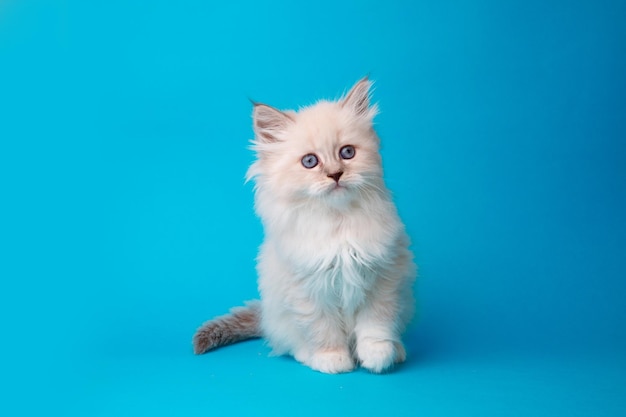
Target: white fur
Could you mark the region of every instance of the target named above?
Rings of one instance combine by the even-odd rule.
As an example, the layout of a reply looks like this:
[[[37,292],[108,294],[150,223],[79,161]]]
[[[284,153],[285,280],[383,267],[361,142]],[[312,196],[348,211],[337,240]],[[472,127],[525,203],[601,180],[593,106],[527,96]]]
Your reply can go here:
[[[400,337],[413,312],[412,284],[415,274],[408,238],[383,181],[378,138],[373,128],[373,119],[378,109],[369,102],[371,82],[364,78],[342,99],[334,102],[322,101],[296,112],[281,112],[266,105],[255,105],[254,115],[255,139],[252,144],[258,158],[249,169],[248,179],[255,179],[255,207],[264,224],[265,236],[258,258],[259,287],[262,301],[262,332],[276,354],[291,354],[299,361],[321,372],[333,373],[350,371],[357,363],[374,372],[382,372],[395,363],[403,361],[406,355]],[[303,167],[300,159],[307,153],[316,153],[320,164],[311,170]],[[357,151],[354,158],[347,160],[339,158],[339,150],[346,145],[353,145]],[[328,174],[344,172],[337,184]]]

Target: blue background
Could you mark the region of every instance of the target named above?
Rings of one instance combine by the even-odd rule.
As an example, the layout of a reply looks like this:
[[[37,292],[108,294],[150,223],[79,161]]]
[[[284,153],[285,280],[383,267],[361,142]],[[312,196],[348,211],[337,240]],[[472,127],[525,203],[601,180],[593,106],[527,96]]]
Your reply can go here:
[[[116,416],[133,415],[241,415],[626,416],[626,4],[621,1],[315,1],[311,2],[109,1],[4,1],[0,5],[0,288],[2,392],[0,407],[2,415]],[[286,358],[270,357],[261,340],[242,343],[199,357],[192,355],[190,339],[199,323],[257,295],[253,260],[263,232],[253,212],[252,186],[242,181],[253,156],[246,148],[252,135],[249,98],[283,108],[294,108],[322,98],[335,98],[367,73],[376,81],[375,99],[383,111],[377,119],[387,179],[412,239],[420,268],[418,291],[420,317],[406,336],[410,360],[392,374],[377,376],[362,371],[336,376],[318,374]]]

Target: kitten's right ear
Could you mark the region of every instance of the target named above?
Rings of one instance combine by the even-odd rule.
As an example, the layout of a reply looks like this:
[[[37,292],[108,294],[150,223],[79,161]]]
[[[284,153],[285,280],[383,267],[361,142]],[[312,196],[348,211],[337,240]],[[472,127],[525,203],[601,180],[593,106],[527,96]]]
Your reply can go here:
[[[254,131],[258,139],[265,143],[272,143],[281,140],[282,134],[294,121],[289,115],[267,105],[258,103],[253,103],[254,107],[253,112],[253,125]]]

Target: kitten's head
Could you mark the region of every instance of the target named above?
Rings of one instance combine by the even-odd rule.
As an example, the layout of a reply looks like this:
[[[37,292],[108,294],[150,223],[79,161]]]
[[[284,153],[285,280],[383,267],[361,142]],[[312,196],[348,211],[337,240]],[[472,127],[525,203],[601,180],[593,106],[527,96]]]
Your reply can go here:
[[[373,119],[377,113],[377,105],[370,105],[370,94],[371,82],[365,77],[354,85],[346,95],[337,101],[322,101],[298,111],[281,111],[263,104],[254,104],[253,121],[255,136],[252,148],[257,152],[257,159],[248,171],[247,178],[256,180],[258,192],[268,192],[275,198],[304,203],[311,200],[325,201],[332,206],[347,206],[365,191],[375,191],[381,188],[382,167],[379,152],[379,140],[373,128]]]

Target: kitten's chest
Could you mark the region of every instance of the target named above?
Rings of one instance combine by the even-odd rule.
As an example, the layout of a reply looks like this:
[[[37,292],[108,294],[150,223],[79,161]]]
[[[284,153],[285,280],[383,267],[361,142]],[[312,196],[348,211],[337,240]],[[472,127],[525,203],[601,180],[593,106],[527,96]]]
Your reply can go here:
[[[385,225],[383,219],[368,218],[363,215],[355,215],[341,218],[324,218],[326,217],[300,219],[294,231],[284,243],[288,244],[287,250],[295,255],[311,268],[324,270],[329,269],[339,269],[348,274],[352,271],[360,271],[364,269],[372,269],[376,264],[388,256],[388,250],[393,239],[392,232],[393,225]]]
[[[280,237],[281,252],[300,281],[319,297],[325,300],[335,300],[348,310],[360,304],[391,256],[395,230],[393,218],[387,220],[370,216],[353,214],[352,216],[340,218],[309,217],[294,223],[294,228]]]

